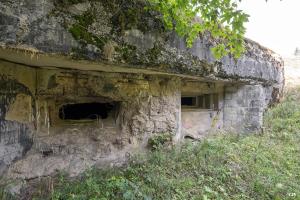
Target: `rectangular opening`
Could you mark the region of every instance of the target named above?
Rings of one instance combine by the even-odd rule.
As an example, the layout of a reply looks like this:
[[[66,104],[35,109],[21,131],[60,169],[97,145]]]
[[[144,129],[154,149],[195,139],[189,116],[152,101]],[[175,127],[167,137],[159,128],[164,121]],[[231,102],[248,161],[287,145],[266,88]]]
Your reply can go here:
[[[217,110],[218,108],[219,99],[218,98],[218,94],[202,94],[204,95],[194,96],[187,96],[181,97],[181,106],[187,108],[191,108],[208,109],[213,109]]]
[[[93,102],[95,103],[88,103],[68,104],[64,105],[59,108],[59,118],[63,120],[87,120],[106,119],[109,115],[109,113],[116,107],[115,103],[97,103]]]
[[[197,105],[197,97],[182,97],[181,100],[181,105],[183,106],[187,106],[196,107]]]

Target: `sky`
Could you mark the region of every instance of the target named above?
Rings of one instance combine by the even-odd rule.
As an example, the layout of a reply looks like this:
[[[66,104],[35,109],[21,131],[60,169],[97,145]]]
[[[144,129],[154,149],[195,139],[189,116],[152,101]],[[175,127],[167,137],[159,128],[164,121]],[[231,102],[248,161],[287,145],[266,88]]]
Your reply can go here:
[[[242,0],[238,8],[245,11],[244,12],[250,15],[249,22],[246,23],[247,32],[246,33],[246,37],[258,42],[262,45],[271,49],[277,53],[283,56],[292,56],[296,48],[296,47],[300,48],[300,0],[268,0],[268,3],[264,0]]]

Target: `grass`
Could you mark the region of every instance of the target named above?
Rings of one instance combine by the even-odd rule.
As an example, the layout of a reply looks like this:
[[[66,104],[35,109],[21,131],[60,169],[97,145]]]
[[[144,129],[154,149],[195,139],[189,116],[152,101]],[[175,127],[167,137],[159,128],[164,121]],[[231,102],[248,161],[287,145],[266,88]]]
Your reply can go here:
[[[122,199],[129,200],[142,199],[146,200],[155,199],[167,200],[186,199],[202,200],[213,199],[272,199],[276,200],[283,199],[300,199],[300,90],[294,90],[288,94],[283,102],[267,112],[265,118],[265,134],[244,136],[236,134],[218,134],[198,143],[188,142],[179,147],[163,148],[158,148],[146,157],[138,156],[131,161],[126,167],[115,169],[100,170],[94,169],[89,170],[80,178],[70,181],[61,176],[52,192],[47,198],[55,200],[63,199],[86,199],[113,200]],[[36,199],[45,199],[46,197],[37,196]]]

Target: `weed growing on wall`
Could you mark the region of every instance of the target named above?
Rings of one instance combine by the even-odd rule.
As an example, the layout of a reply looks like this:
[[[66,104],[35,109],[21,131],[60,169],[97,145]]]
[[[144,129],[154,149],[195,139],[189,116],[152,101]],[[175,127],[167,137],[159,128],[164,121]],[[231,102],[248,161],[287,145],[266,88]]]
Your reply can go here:
[[[152,150],[156,150],[163,147],[166,143],[170,143],[172,140],[172,135],[168,133],[161,133],[156,135],[155,135],[149,138],[148,141],[148,145]]]

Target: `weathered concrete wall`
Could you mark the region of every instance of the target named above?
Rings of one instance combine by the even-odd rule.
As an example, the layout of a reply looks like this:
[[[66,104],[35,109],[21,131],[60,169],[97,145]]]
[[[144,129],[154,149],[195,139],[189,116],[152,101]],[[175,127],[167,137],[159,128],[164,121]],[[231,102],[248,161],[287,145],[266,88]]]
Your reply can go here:
[[[250,40],[245,40],[247,50],[245,55],[236,61],[232,58],[227,56],[219,62],[214,60],[210,50],[214,42],[204,35],[196,40],[192,48],[187,48],[185,42],[175,34],[166,30],[159,17],[158,13],[145,10],[143,1],[129,1],[121,0],[116,2],[83,0],[76,4],[72,1],[64,1],[52,0],[40,1],[36,0],[32,1],[25,0],[15,1],[1,0],[0,9],[1,28],[0,33],[0,40],[2,48],[30,51],[48,55],[55,54],[64,55],[76,59],[92,60],[98,63],[108,63],[114,66],[124,65],[128,68],[139,69],[145,69],[157,72],[164,72],[179,75],[187,75],[204,79],[245,82],[253,84],[266,84],[270,85],[277,84],[276,86],[281,91],[283,84],[283,64],[282,59],[269,50]],[[30,62],[15,56],[9,57],[1,52],[0,57],[20,62]],[[54,62],[47,65],[59,65]]]
[[[0,86],[1,87],[0,92],[0,176],[7,168],[7,166],[17,159],[22,158],[32,146],[32,128],[34,127],[33,120],[34,117],[32,112],[34,103],[34,98],[33,98],[35,82],[33,70],[30,68],[25,68],[19,69],[17,65],[12,65],[2,61],[1,65]],[[9,112],[12,107],[17,108],[17,112]],[[17,121],[13,118],[17,116]]]
[[[182,125],[182,136],[189,136],[195,138],[202,138],[212,131],[221,130],[225,129],[230,131],[243,133],[260,132],[263,125],[263,115],[268,106],[274,104],[274,99],[278,99],[279,92],[272,87],[257,85],[231,84],[213,83],[207,83],[191,82],[185,83],[183,80],[182,89],[182,95],[192,96],[204,94],[218,94],[218,109],[182,108],[182,113],[181,117]]]
[[[182,96],[199,96],[205,94],[210,94],[217,95],[217,99],[218,99],[216,108],[207,109],[201,108],[194,108],[182,107],[181,118],[181,133],[182,137],[190,137],[196,139],[200,139],[208,135],[210,132],[222,129],[223,127],[223,109],[224,83],[207,83],[191,81],[182,81],[181,92]],[[214,99],[209,99],[212,101]]]
[[[5,62],[0,62],[1,80],[1,113],[0,117],[1,129],[0,135],[1,141],[0,149],[1,167],[2,174],[8,168],[7,176],[15,178],[23,178],[28,179],[52,174],[60,170],[66,171],[72,175],[76,175],[91,166],[117,163],[126,160],[126,155],[146,146],[149,137],[155,134],[164,133],[172,133],[175,139],[179,135],[180,117],[180,80],[172,77],[157,77],[141,75],[91,72],[84,72],[72,70],[44,69],[37,69]],[[119,102],[117,108],[107,119],[87,121],[63,120],[58,117],[58,109],[65,104],[83,103],[84,102]]]
[[[272,103],[272,89],[258,85],[229,85],[225,87],[224,110],[224,127],[228,130],[235,131],[239,131],[242,133],[260,132],[263,125],[263,114],[268,105],[268,104]]]
[[[279,88],[283,87],[284,81],[283,66],[283,62],[281,58],[269,49],[263,47],[256,43],[252,41],[247,39],[245,40],[246,52],[242,57],[237,60],[227,55],[218,62],[215,60],[210,50],[213,44],[209,38],[205,37],[201,39],[199,38],[195,41],[193,47],[189,49],[186,45],[184,39],[180,38],[175,34],[173,34],[169,42],[171,47],[175,47],[183,52],[187,52],[201,60],[204,60],[214,65],[212,68],[212,74],[216,77],[226,80],[227,79],[233,80],[241,82],[264,82],[268,84],[279,84]]]
[[[186,110],[182,110],[181,123],[182,121],[182,135],[185,137],[190,137],[194,139],[202,139],[210,133],[210,132],[218,130],[222,130],[223,126],[223,116],[221,112],[219,111],[210,110],[190,109],[192,110],[184,109]]]

